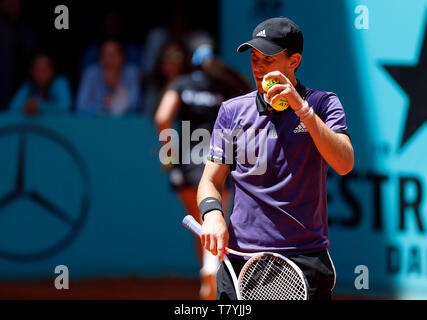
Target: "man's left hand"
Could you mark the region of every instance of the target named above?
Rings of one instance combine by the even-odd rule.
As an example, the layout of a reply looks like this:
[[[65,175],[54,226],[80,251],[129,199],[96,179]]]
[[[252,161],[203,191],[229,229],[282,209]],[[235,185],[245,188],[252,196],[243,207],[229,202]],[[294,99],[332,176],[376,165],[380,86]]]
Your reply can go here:
[[[263,78],[267,80],[273,78],[278,79],[279,83],[272,86],[267,92],[267,97],[271,102],[272,106],[279,98],[286,98],[291,108],[296,111],[302,108],[304,100],[301,97],[289,79],[283,74],[279,71],[274,71],[267,73]]]

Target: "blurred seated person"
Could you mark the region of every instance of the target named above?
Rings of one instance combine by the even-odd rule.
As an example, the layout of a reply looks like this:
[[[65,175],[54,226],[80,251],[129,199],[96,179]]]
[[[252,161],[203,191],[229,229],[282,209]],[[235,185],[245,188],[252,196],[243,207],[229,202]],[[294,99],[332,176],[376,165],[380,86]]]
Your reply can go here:
[[[123,47],[124,56],[127,63],[131,62],[138,65],[140,64],[141,49],[128,38],[124,39],[129,32],[126,27],[121,14],[114,11],[109,11],[104,14],[102,18],[100,39],[122,39],[125,43]],[[97,62],[99,59],[99,53],[101,45],[97,42],[89,45],[84,51],[81,56],[80,67],[81,71],[85,69],[90,65]]]
[[[121,116],[131,112],[136,111],[139,103],[139,89],[140,83],[138,66],[131,64],[126,64],[122,47],[117,41],[109,40],[102,45],[100,53],[100,62],[89,66],[83,73],[81,81],[78,88],[76,107],[78,112],[82,114],[102,115]]]
[[[28,115],[45,114],[56,114],[70,112],[72,104],[72,92],[68,80],[62,76],[56,75],[55,68],[53,61],[49,54],[45,53],[38,53],[33,58],[31,64],[29,80],[25,81],[18,90],[12,99],[9,105],[10,112],[22,112]]]
[[[144,86],[144,100],[143,111],[152,119],[153,119],[159,105],[162,97],[167,88],[181,75],[190,71],[190,65],[185,45],[177,41],[173,41],[166,44],[161,54],[159,61],[155,67],[155,71],[151,77],[146,82]]]

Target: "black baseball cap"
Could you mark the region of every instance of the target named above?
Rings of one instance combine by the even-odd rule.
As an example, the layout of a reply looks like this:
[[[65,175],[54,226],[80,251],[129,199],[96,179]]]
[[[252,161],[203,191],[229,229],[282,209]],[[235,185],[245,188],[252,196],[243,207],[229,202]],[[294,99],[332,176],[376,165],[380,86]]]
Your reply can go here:
[[[291,53],[302,53],[303,49],[303,37],[302,32],[298,26],[291,19],[284,17],[275,17],[262,22],[255,28],[252,35],[253,39],[240,45],[237,50],[238,52],[242,52],[250,48],[254,48],[266,55],[273,55],[288,49]]]

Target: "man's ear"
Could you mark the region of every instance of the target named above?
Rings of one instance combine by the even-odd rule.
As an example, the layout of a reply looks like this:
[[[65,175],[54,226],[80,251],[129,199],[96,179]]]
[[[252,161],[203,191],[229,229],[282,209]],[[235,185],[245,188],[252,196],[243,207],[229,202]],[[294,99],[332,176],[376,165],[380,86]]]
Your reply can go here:
[[[301,62],[302,56],[300,53],[293,53],[289,58],[289,67],[294,70],[296,70],[299,66]]]

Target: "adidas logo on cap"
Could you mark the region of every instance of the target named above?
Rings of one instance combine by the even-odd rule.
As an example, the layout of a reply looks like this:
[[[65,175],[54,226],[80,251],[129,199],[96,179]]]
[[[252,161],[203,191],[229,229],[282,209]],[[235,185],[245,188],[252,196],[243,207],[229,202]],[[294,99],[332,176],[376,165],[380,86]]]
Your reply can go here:
[[[257,37],[266,37],[266,32],[264,28],[263,30],[257,33],[256,36]]]

